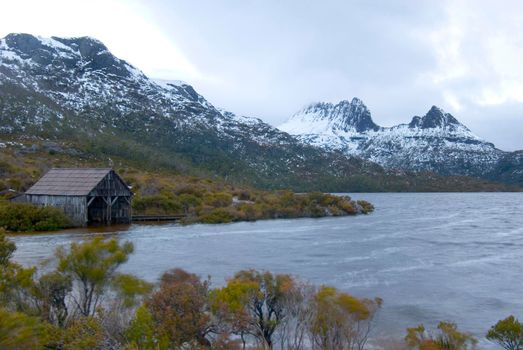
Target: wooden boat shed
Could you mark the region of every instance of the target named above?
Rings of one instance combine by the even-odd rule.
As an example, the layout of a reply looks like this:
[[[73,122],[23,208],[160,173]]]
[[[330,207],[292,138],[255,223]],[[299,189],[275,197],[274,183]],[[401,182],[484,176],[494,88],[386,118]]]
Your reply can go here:
[[[75,226],[85,226],[89,224],[105,224],[130,223],[132,219],[132,209],[131,205],[132,193],[129,187],[114,170],[107,168],[53,168],[47,173],[24,194],[24,201],[39,205],[60,207],[70,219]]]

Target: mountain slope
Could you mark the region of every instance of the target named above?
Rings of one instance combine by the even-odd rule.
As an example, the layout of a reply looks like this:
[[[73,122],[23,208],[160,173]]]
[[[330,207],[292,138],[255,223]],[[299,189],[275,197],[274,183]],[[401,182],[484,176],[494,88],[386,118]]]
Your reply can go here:
[[[332,150],[338,150],[347,155],[360,157],[377,163],[389,169],[400,169],[414,171],[430,171],[445,175],[463,175],[497,179],[512,183],[523,183],[508,175],[502,178],[498,175],[500,163],[508,154],[496,148],[493,144],[479,138],[450,114],[434,106],[422,117],[414,116],[410,123],[386,128],[375,124],[368,109],[361,100],[354,98],[351,102],[342,101],[336,105],[325,103],[312,104],[294,115],[278,128],[297,137],[306,143]]]
[[[163,168],[189,174],[208,176],[219,176],[236,183],[244,183],[263,188],[291,188],[298,190],[350,191],[381,190],[409,190],[439,188],[456,189],[455,182],[438,177],[389,173],[377,164],[347,155],[335,150],[327,150],[305,144],[294,137],[255,118],[240,117],[216,108],[187,84],[155,82],[131,65],[111,54],[101,42],[90,37],[72,38],[43,38],[25,34],[10,34],[0,41],[0,140],[13,141],[17,152],[27,152],[49,142],[59,144],[55,149],[82,157],[94,156],[99,159],[118,158],[149,168]],[[464,179],[460,183],[471,184],[470,188],[481,189],[483,182]],[[377,129],[368,123],[370,116],[357,121],[364,128]],[[349,106],[356,116],[361,112],[358,106]],[[342,107],[339,113],[347,113]]]
[[[42,38],[24,34],[11,34],[0,41],[0,130],[4,135],[75,141],[80,149],[113,156],[132,157],[158,165],[157,158],[163,159],[166,166],[185,172],[202,172],[232,178],[236,181],[247,182],[263,187],[305,187],[319,183],[346,183],[352,175],[384,173],[380,167],[334,153],[329,153],[303,144],[258,119],[241,117],[216,109],[190,86],[185,84],[166,84],[154,82],[126,62],[112,55],[103,44],[93,38]]]

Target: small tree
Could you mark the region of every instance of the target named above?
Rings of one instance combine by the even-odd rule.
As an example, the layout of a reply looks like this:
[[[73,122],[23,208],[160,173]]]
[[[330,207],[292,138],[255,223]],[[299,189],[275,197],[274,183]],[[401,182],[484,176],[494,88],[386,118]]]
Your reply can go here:
[[[4,267],[8,265],[13,254],[16,249],[16,247],[15,243],[7,239],[3,231],[4,230],[0,228],[0,268]]]
[[[103,306],[98,309],[97,315],[101,320],[104,330],[109,338],[116,343],[123,343],[126,339],[125,334],[130,322],[135,316],[136,308],[142,303],[143,299],[153,290],[153,285],[132,275],[126,274],[116,274],[111,283],[111,298],[105,301]]]
[[[133,246],[131,242],[126,242],[120,245],[116,239],[107,240],[102,237],[97,237],[82,243],[72,243],[69,251],[59,248],[56,253],[58,260],[58,271],[71,278],[73,282],[76,286],[73,289],[72,298],[77,308],[82,315],[86,317],[94,315],[103,295],[111,285],[111,282],[116,275],[116,269],[122,264],[127,261],[128,257],[133,251]]]
[[[313,318],[313,311],[311,307],[313,303],[316,292],[316,288],[309,284],[297,281],[292,289],[286,295],[283,301],[286,316],[282,321],[276,333],[280,344],[280,349],[295,350],[306,349],[308,331]]]
[[[288,294],[293,290],[295,282],[290,275],[274,275],[269,272],[261,272],[254,270],[245,270],[236,273],[234,277],[228,281],[225,287],[216,292],[216,301],[224,305],[231,313],[234,332],[241,335],[245,347],[244,335],[249,334],[255,337],[265,349],[273,349],[274,334],[286,316],[286,307],[285,300]]]
[[[67,302],[67,298],[72,290],[72,283],[71,278],[56,271],[55,271],[42,275],[36,284],[35,293],[38,300],[41,315],[44,320],[59,327],[64,327],[69,312]]]
[[[491,341],[498,344],[502,347],[507,350],[523,350],[523,324],[518,321],[514,316],[510,316],[506,318],[497,322],[487,333],[486,338]]]
[[[203,345],[208,346],[210,342],[207,336],[212,330],[208,301],[209,293],[209,281],[202,281],[197,275],[189,273],[181,269],[176,269],[167,272],[162,276],[159,290],[152,294],[148,300],[146,300],[146,305],[152,317],[159,332],[161,338],[167,338],[170,342],[176,348],[188,347],[195,348]]]
[[[145,305],[141,305],[136,311],[134,318],[131,321],[124,334],[129,349],[137,350],[148,349],[163,350],[168,348],[169,341],[165,336],[163,337],[158,334],[156,325],[150,312]]]
[[[355,349],[360,350],[364,348],[373,325],[373,319],[380,308],[382,303],[381,299],[377,298],[373,300],[369,299],[358,299],[346,293],[340,292],[334,287],[322,286],[315,296],[314,301],[312,305],[314,313],[310,328],[310,338],[314,349],[348,349],[352,350]]]
[[[221,334],[231,333],[239,336],[242,344],[242,349],[245,350],[246,346],[247,336],[255,333],[252,323],[252,319],[246,307],[246,297],[254,286],[230,280],[225,288],[218,289],[214,289],[211,293],[210,297],[212,314],[216,318],[217,332]]]
[[[12,255],[16,249],[15,244],[7,239],[4,234],[0,231],[0,307],[4,307],[12,311],[24,312],[28,314],[33,315],[37,313],[33,298],[34,288],[34,276],[37,268],[25,268],[11,261]]]

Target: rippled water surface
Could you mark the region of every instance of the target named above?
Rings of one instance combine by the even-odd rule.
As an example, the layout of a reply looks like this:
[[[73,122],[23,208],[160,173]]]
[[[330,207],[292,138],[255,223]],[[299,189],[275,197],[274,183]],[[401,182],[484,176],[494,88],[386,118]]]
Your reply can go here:
[[[433,325],[439,320],[454,320],[462,328],[482,336],[493,323],[510,314],[523,315],[523,193],[491,194],[471,194],[358,194],[353,197],[367,199],[375,204],[377,211],[367,216],[316,219],[278,220],[220,225],[133,225],[112,234],[135,243],[135,252],[123,269],[150,280],[156,280],[162,272],[173,267],[181,267],[205,276],[210,275],[214,284],[218,285],[240,268],[253,268],[292,273],[317,284],[331,284],[359,296],[381,296],[385,302],[379,321],[377,333],[403,335],[405,327],[423,323]],[[56,247],[86,237],[86,232],[68,231],[60,233],[14,237],[18,248],[14,259],[24,264],[35,264],[50,256]]]

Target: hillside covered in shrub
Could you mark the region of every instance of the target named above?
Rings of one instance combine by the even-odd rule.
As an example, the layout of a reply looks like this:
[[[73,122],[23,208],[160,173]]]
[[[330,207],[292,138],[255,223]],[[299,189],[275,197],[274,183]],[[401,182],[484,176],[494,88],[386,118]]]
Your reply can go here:
[[[189,176],[164,170],[151,171],[119,161],[115,169],[131,187],[134,194],[133,205],[133,213],[139,215],[185,215],[184,223],[207,223],[211,224],[268,219],[337,216],[364,214],[372,212],[374,208],[370,203],[363,201],[353,201],[350,197],[327,194],[319,192],[297,193],[290,190],[259,190],[246,185],[237,185],[218,178],[212,179],[195,176]],[[26,190],[34,183],[51,167],[104,167],[96,158],[78,158],[41,152],[28,153],[18,158],[16,152],[6,151],[0,154],[0,170],[1,174],[0,187],[4,200]],[[40,208],[25,204],[16,204],[5,201],[0,204],[0,227],[12,232],[55,230],[69,226],[67,220],[59,210],[52,208]]]

